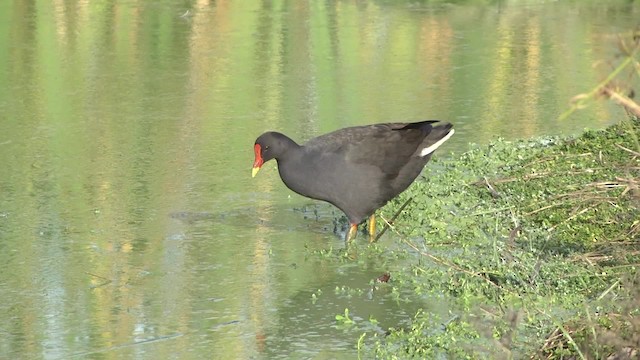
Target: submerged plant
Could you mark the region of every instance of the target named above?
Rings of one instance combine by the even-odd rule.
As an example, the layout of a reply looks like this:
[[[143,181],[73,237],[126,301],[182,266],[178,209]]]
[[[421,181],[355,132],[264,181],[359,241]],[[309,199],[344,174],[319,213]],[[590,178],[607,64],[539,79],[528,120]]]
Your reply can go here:
[[[338,324],[343,325],[350,326],[355,324],[355,322],[350,318],[349,313],[349,309],[345,307],[344,313],[343,315],[339,314],[336,315],[335,318],[338,323]]]

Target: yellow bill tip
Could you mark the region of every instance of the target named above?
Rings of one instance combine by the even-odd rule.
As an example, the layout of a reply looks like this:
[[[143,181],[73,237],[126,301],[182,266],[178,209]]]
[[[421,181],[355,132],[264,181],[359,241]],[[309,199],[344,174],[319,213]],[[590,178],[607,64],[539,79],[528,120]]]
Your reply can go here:
[[[253,167],[252,170],[252,178],[256,176],[256,175],[260,169],[259,167]]]

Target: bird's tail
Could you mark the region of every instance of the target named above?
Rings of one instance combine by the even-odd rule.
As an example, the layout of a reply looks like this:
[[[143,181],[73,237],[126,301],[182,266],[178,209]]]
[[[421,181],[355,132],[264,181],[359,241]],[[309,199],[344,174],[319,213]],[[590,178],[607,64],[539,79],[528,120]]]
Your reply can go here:
[[[429,128],[425,130],[428,130],[428,134],[422,144],[422,149],[420,152],[420,156],[423,157],[428,155],[432,153],[439,147],[449,139],[455,132],[451,123],[439,122],[436,124],[429,122],[428,124]]]

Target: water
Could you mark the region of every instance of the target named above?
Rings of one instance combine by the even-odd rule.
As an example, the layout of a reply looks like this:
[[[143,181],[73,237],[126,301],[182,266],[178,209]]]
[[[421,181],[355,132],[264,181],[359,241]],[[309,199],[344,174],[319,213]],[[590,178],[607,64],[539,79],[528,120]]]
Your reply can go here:
[[[334,318],[348,307],[355,320],[377,319],[380,323],[367,331],[382,332],[390,326],[405,326],[419,307],[446,313],[446,302],[424,298],[409,304],[396,302],[389,286],[372,292],[370,281],[400,265],[371,258],[353,260],[339,251],[345,246],[333,230],[338,211],[295,195],[283,186],[272,163],[267,163],[256,179],[250,179],[254,139],[265,130],[279,130],[300,141],[341,127],[394,120],[444,119],[455,123],[456,134],[437,156],[466,149],[468,142],[485,143],[498,136],[510,138],[577,133],[585,127],[598,128],[619,120],[624,112],[601,100],[562,123],[556,119],[574,95],[588,91],[608,73],[616,48],[616,35],[635,26],[640,14],[638,2],[499,1],[486,5],[429,5],[418,2],[270,2],[144,1],[120,2],[66,1],[37,2],[17,1],[0,4],[0,236],[0,358],[198,359],[203,358],[354,358],[361,329],[341,328]],[[396,241],[389,232],[382,243],[391,248]]]

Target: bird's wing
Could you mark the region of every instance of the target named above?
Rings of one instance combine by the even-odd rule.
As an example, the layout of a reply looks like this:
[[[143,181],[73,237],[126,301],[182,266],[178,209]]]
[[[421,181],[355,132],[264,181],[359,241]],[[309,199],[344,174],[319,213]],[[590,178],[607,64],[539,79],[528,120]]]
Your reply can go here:
[[[335,131],[310,140],[305,146],[311,149],[316,149],[344,156],[345,160],[355,166],[360,165],[375,166],[388,176],[395,177],[403,166],[408,162],[410,157],[415,153],[429,131],[430,127],[430,121],[420,123],[391,123],[347,128]]]

